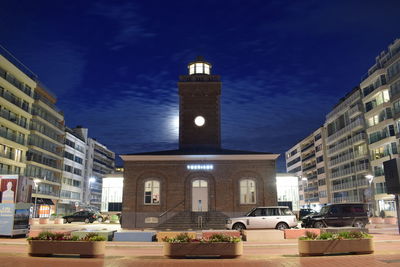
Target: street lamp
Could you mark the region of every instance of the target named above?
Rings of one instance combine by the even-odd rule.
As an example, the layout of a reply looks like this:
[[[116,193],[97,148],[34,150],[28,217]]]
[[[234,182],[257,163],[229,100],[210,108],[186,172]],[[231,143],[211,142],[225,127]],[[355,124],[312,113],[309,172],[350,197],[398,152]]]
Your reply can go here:
[[[368,181],[369,183],[369,196],[370,208],[372,212],[371,213],[372,215],[374,211],[373,208],[373,196],[374,196],[373,192],[373,188],[372,184],[374,177],[372,174],[369,174],[365,175],[365,177]]]
[[[91,183],[92,183],[96,182],[96,178],[95,177],[91,177],[89,178],[88,191],[89,191],[87,195],[88,199],[87,200],[87,205],[90,205],[91,189]]]
[[[35,196],[34,209],[33,218],[36,218],[37,213],[36,211],[37,203],[37,199],[38,189],[39,183],[42,181],[39,179],[35,179],[33,180],[35,187]]]

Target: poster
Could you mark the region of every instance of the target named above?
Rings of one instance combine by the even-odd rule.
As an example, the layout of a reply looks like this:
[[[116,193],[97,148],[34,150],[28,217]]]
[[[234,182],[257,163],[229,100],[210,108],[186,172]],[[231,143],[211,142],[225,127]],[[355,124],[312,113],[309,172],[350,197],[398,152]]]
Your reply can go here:
[[[5,204],[12,204],[16,202],[17,189],[18,175],[0,175],[0,203]]]

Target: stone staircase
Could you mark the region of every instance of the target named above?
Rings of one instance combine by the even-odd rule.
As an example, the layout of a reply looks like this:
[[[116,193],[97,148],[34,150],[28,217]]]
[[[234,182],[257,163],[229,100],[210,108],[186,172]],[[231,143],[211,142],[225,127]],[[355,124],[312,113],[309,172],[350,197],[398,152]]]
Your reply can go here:
[[[156,227],[156,229],[161,230],[200,230],[219,229],[217,230],[225,229],[225,223],[227,216],[220,212],[215,211],[203,212],[196,212],[184,211],[180,212],[173,217],[168,219],[168,220]]]

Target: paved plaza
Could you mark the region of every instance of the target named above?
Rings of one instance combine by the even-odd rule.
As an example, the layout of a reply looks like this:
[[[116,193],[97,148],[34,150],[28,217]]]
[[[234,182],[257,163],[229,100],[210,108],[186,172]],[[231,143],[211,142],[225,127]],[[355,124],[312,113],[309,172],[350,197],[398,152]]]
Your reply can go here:
[[[370,232],[374,237],[375,253],[367,255],[341,255],[306,257],[298,257],[297,240],[292,239],[286,240],[273,240],[261,242],[244,242],[244,255],[236,259],[169,259],[164,257],[162,253],[162,243],[154,242],[108,242],[104,259],[83,259],[73,256],[31,257],[27,255],[27,241],[23,238],[0,238],[0,266],[13,267],[21,266],[34,267],[47,267],[64,266],[73,267],[88,266],[92,267],[103,266],[122,267],[131,266],[228,266],[324,266],[342,267],[347,266],[400,266],[400,236],[396,227],[392,225],[382,228],[371,228]],[[84,228],[89,229],[116,229],[118,225],[94,224],[90,225],[78,224],[62,225],[36,226],[32,228],[52,229],[57,228],[80,229]]]

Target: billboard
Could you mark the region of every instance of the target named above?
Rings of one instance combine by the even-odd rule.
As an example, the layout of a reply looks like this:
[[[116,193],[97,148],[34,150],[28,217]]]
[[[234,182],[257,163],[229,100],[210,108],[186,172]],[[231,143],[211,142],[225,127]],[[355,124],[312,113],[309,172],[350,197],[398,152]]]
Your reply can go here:
[[[18,185],[18,175],[0,175],[0,203],[5,204],[12,204],[16,202],[17,189]]]

